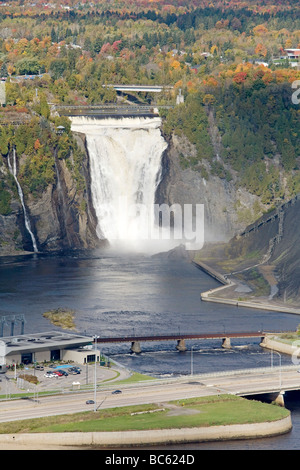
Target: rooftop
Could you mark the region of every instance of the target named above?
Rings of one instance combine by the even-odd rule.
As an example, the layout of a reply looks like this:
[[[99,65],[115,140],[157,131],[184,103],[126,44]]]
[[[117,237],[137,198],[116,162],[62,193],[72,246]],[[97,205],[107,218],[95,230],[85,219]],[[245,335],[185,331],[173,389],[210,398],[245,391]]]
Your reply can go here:
[[[17,335],[2,337],[0,339],[0,345],[6,348],[6,355],[13,352],[20,351],[29,351],[41,349],[53,349],[85,346],[90,344],[94,341],[92,337],[82,335],[56,331],[50,331],[41,333]]]

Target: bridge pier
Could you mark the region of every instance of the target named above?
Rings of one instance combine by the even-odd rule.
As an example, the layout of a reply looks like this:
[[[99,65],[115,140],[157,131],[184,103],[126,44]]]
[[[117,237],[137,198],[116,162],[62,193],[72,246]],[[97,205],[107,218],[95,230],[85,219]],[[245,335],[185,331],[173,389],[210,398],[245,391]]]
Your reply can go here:
[[[230,338],[226,337],[222,339],[222,348],[229,349],[231,349],[231,343]]]
[[[282,407],[285,407],[284,396],[285,392],[284,391],[280,391],[274,401],[274,403]]]
[[[140,342],[138,341],[133,341],[131,344],[131,352],[134,353],[138,354],[141,353],[141,349]]]
[[[261,337],[260,345],[261,347],[265,347],[268,348],[268,340],[267,336],[262,336],[264,337]]]
[[[181,352],[183,352],[187,350],[186,344],[185,343],[185,339],[179,339],[181,340],[177,340],[177,344],[176,349]]]

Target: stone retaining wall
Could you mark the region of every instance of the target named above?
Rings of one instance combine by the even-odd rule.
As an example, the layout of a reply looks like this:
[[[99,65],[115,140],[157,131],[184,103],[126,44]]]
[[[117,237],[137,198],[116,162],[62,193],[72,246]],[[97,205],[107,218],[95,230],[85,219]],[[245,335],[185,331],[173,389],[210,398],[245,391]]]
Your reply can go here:
[[[299,344],[295,345],[285,343],[270,337],[266,336],[262,342],[260,344],[261,347],[272,350],[277,351],[277,352],[297,357],[300,355],[300,343]],[[297,365],[298,361],[297,362],[295,365]]]
[[[199,428],[168,429],[164,430],[129,431],[115,432],[76,432],[54,433],[35,433],[13,434],[4,434],[0,435],[0,445],[6,444],[11,447],[12,443],[17,449],[18,446],[27,446],[33,449],[50,446],[60,448],[67,446],[101,446],[105,447],[114,446],[126,447],[143,445],[187,443],[239,439],[259,438],[279,435],[289,432],[292,428],[291,415],[287,417],[276,421],[259,423],[203,427]]]

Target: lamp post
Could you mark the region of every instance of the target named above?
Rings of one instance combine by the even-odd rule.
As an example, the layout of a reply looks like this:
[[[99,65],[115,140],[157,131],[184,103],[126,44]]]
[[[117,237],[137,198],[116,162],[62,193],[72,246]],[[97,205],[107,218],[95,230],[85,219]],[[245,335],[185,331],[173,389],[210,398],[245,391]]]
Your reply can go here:
[[[97,363],[97,348],[96,350],[97,339],[100,337],[96,335],[92,338],[94,339],[95,349],[95,359],[94,376],[94,413],[97,409],[96,404],[96,397],[97,379],[97,371],[96,367]]]
[[[193,376],[193,345],[191,348],[191,376]]]
[[[276,352],[274,353],[278,354],[279,358],[279,383],[280,389],[281,391],[282,384],[281,367],[281,354],[278,352],[272,349],[271,352],[271,365],[273,369],[273,353]]]

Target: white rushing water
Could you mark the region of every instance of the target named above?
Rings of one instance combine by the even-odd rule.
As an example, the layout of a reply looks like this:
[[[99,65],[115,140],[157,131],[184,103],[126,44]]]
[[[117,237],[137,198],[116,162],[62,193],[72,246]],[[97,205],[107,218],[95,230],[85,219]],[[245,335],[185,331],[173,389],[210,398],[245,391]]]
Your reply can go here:
[[[23,211],[24,216],[25,226],[31,238],[34,251],[34,252],[38,253],[37,243],[34,235],[32,231],[30,222],[24,201],[24,197],[22,189],[17,177],[17,173],[16,152],[14,147],[13,150],[13,160],[11,164],[10,156],[8,153],[8,163],[9,169],[15,180],[17,187],[20,200],[22,205]]]
[[[154,228],[155,224],[153,210],[155,202],[155,193],[160,180],[162,155],[167,146],[160,129],[161,122],[159,118],[144,118],[140,117],[115,119],[111,118],[99,119],[92,117],[72,117],[72,131],[85,133],[90,162],[91,186],[92,198],[98,221],[97,234],[100,239],[107,239],[112,247],[133,248],[139,250],[150,247],[153,241],[149,234]]]

